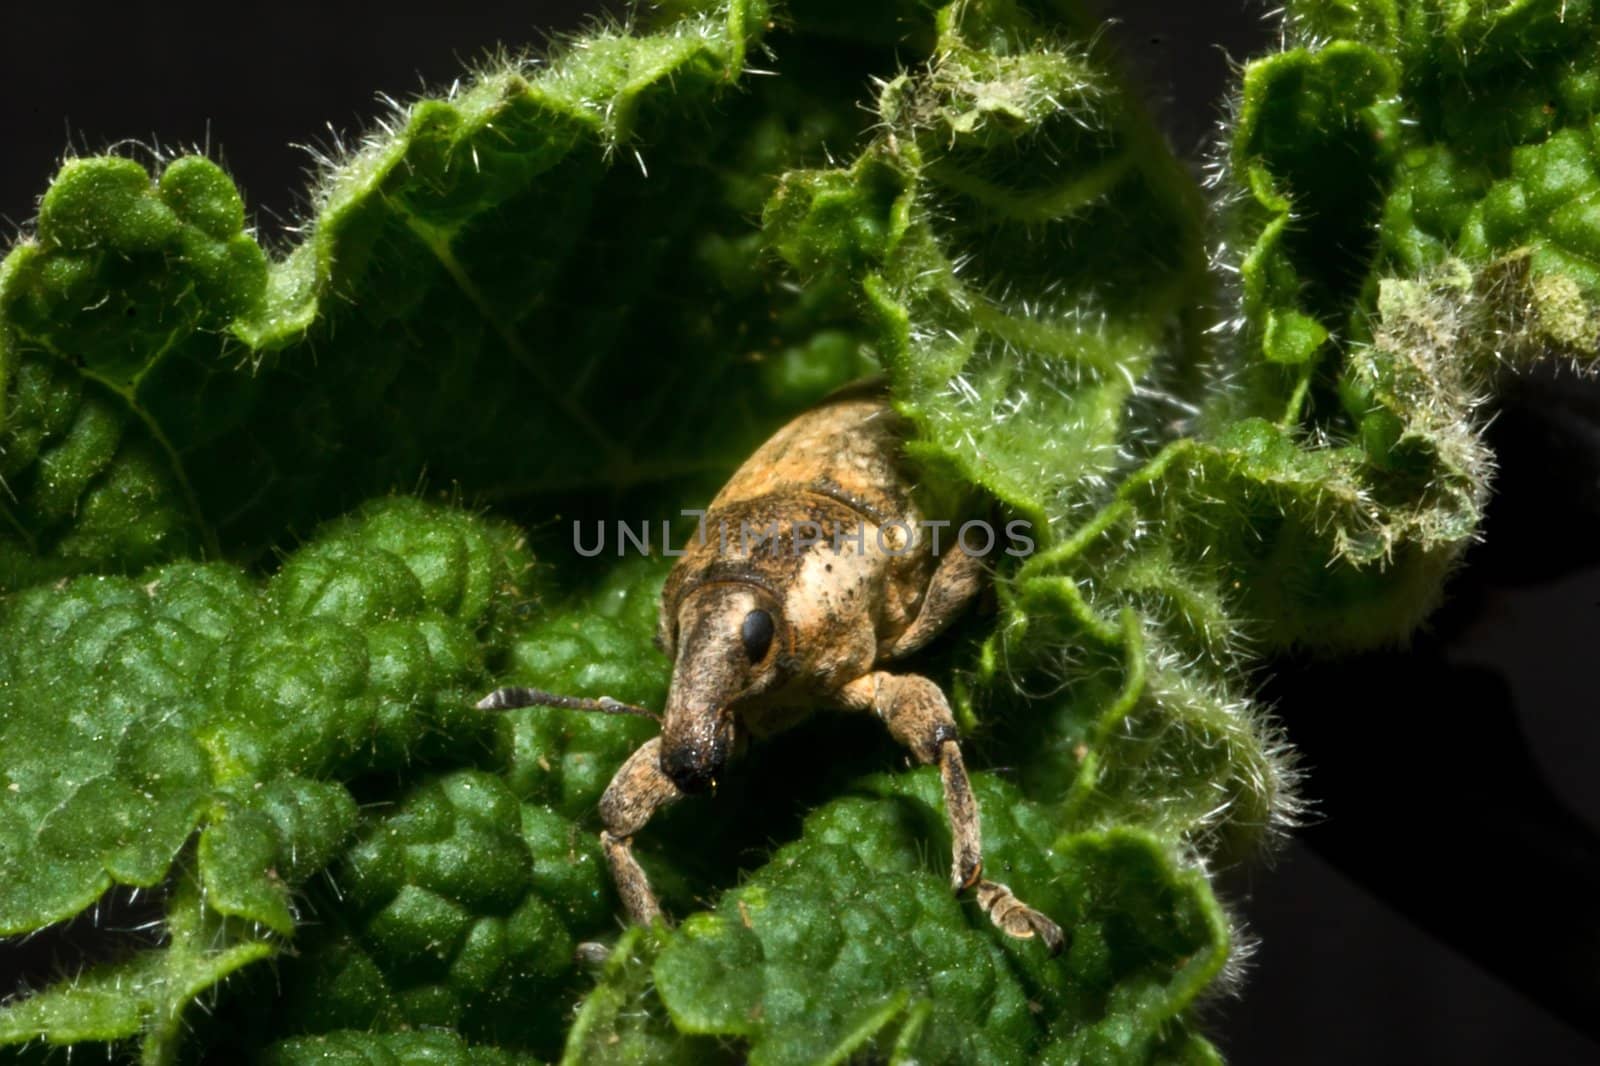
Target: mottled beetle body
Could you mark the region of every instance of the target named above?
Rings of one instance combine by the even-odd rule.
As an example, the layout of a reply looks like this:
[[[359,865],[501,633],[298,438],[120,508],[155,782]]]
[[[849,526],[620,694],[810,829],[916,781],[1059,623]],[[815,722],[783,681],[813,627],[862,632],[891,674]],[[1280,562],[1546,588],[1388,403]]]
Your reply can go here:
[[[897,465],[904,428],[890,408],[870,392],[856,390],[797,417],[755,452],[708,506],[699,534],[687,546],[664,586],[657,642],[675,663],[662,740],[664,765],[694,766],[713,775],[720,766],[720,745],[709,745],[693,731],[716,718],[720,728],[762,737],[788,726],[885,657],[910,626],[938,563],[920,524],[923,517]],[[743,645],[743,623],[752,610],[764,610],[773,621],[773,647],[760,663],[751,663]],[[693,781],[677,781],[687,791],[698,791]],[[879,550],[879,532],[890,550]]]
[[[621,896],[633,920],[648,923],[661,913],[631,849],[631,839],[661,806],[710,787],[726,762],[749,740],[781,731],[818,707],[873,711],[920,762],[939,764],[954,844],[952,883],[957,892],[975,886],[978,902],[999,927],[1015,937],[1040,937],[1054,953],[1064,939],[1054,922],[1021,902],[1003,885],[983,879],[977,807],[962,761],[954,720],[942,691],[928,678],[881,669],[924,645],[946,627],[980,589],[984,563],[959,548],[954,530],[944,526],[942,543],[925,522],[901,455],[907,429],[878,388],[858,387],[838,394],[784,426],[742,465],[712,502],[663,588],[657,643],[674,662],[661,733],[624,762],[601,801],[602,841]],[[497,708],[543,703],[612,711],[629,709],[609,700],[572,700],[522,688],[491,693],[479,706]]]

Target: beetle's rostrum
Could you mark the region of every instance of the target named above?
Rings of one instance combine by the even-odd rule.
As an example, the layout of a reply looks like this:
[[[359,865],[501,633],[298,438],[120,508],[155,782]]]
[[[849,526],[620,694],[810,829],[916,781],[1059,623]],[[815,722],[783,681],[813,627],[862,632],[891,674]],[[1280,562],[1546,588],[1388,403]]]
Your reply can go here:
[[[686,795],[712,790],[726,763],[750,741],[783,731],[820,706],[874,712],[921,763],[938,765],[953,839],[952,886],[958,892],[974,887],[976,900],[997,926],[1014,937],[1041,939],[1053,954],[1066,942],[1057,923],[1017,899],[1007,886],[983,878],[978,808],[965,771],[954,719],[943,691],[927,677],[882,668],[926,646],[973,600],[984,578],[983,556],[962,551],[935,552],[926,531],[945,525],[924,515],[901,452],[908,429],[877,385],[846,389],[785,425],[743,464],[706,508],[705,522],[776,531],[745,552],[729,552],[713,537],[690,539],[663,586],[656,643],[674,662],[660,733],[626,759],[600,801],[601,838],[618,890],[632,921],[648,923],[660,917],[659,905],[630,846],[656,810]],[[531,689],[500,689],[479,703],[486,710],[540,704],[613,713],[652,713],[612,701],[557,697]]]

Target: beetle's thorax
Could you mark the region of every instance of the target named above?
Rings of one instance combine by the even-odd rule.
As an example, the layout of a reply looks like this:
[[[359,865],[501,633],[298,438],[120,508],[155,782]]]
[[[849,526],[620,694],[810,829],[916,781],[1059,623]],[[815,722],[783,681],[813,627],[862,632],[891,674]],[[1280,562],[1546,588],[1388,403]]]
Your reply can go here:
[[[786,625],[789,678],[798,687],[814,689],[851,680],[844,667],[869,669],[878,645],[894,638],[909,620],[937,561],[920,544],[921,517],[899,454],[906,427],[881,397],[845,395],[795,419],[771,438],[738,470],[709,506],[697,536],[691,539],[663,589],[660,641],[670,654],[677,644],[687,599],[704,585],[741,582],[763,590],[778,603]]]

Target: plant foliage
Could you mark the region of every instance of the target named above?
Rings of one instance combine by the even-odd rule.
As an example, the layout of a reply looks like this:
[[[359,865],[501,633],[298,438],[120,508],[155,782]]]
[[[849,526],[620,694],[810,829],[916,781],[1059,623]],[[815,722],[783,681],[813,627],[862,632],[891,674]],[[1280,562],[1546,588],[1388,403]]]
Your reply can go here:
[[[279,256],[260,247],[232,180],[207,158],[69,160],[0,269],[0,934],[53,936],[88,922],[100,946],[0,1004],[0,1041],[31,1057],[92,1043],[155,1064],[233,1053],[280,1063],[719,1061],[1217,1062],[1195,1008],[1225,981],[1240,940],[1209,880],[1294,820],[1293,757],[1249,696],[1251,665],[1274,647],[1366,647],[1410,632],[1477,531],[1493,465],[1480,426],[1500,374],[1545,358],[1592,359],[1600,336],[1600,64],[1587,0],[1299,0],[1287,6],[1284,49],[1247,64],[1207,198],[1116,76],[1098,27],[1070,6],[1020,0],[860,3],[674,0],[564,41],[547,58],[498,62],[381,120],[356,152],[326,161],[303,240]],[[668,666],[650,644],[667,558],[578,557],[562,537],[571,516],[657,516],[700,505],[760,439],[836,385],[879,371],[916,430],[907,451],[929,485],[980,491],[1031,528],[1039,550],[996,571],[994,609],[970,619],[928,657],[971,733],[989,864],[1072,932],[1060,959],[1000,935],[943,880],[948,841],[935,773],[908,771],[871,724],[824,718],[756,751],[715,800],[680,805],[639,838],[644,860],[679,925],[624,931],[595,837],[597,797],[649,723],[538,708],[489,717],[472,703],[498,682],[659,704]],[[576,945],[597,939],[613,950],[590,971]]]

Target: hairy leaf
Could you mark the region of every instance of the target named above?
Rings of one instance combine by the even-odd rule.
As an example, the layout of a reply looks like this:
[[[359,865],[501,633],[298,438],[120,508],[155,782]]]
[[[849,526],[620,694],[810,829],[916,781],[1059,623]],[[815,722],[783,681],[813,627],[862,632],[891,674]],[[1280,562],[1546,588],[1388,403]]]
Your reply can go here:
[[[441,1031],[376,1034],[353,1029],[320,1036],[287,1040],[268,1049],[261,1061],[272,1066],[427,1066],[529,1066],[540,1061],[534,1057],[487,1046],[469,1044],[453,1034]]]
[[[82,912],[114,885],[157,890],[219,928],[208,949],[229,960],[231,937],[251,959],[265,956],[296,928],[294,889],[338,855],[356,826],[356,804],[345,783],[361,773],[394,768],[486,735],[471,719],[470,696],[482,678],[495,601],[517,593],[528,566],[517,533],[458,513],[396,498],[329,527],[260,586],[227,564],[170,564],[134,579],[95,577],[35,588],[0,606],[0,682],[10,709],[0,725],[5,791],[0,797],[0,928],[13,933],[39,929]],[[88,984],[161,987],[161,1011],[176,1013],[172,981],[193,997],[238,964],[197,966],[167,955],[181,948],[171,915],[165,922],[172,944]],[[132,1036],[151,1007],[132,1001],[104,1038]],[[39,996],[0,1011],[0,1018],[18,1019],[41,1009]],[[197,882],[203,906],[173,887],[181,869]],[[186,842],[198,831],[192,856],[181,858]]]
[[[951,895],[942,851],[930,862],[929,841],[947,842],[937,774],[925,772],[866,781],[866,796],[839,800],[808,817],[802,839],[778,852],[753,880],[723,898],[714,912],[694,917],[668,942],[653,967],[657,994],[681,1030],[744,1037],[753,1063],[832,1062],[874,1052],[907,1060],[940,1059],[970,1062],[1144,1060],[1187,1042],[1183,1013],[1227,957],[1227,928],[1200,873],[1177,870],[1161,843],[1137,831],[1081,834],[1053,850],[1050,814],[986,777],[974,781],[984,811],[988,867],[1031,892],[1033,901],[1070,925],[1074,941],[1060,960],[1051,960],[1031,944],[995,938],[982,912]]]
[[[1570,0],[1444,5],[1416,0],[1306,0],[1288,5],[1286,48],[1247,65],[1218,172],[1218,218],[1114,73],[1096,23],[1063,3],[674,0],[560,44],[545,61],[500,60],[440,96],[415,100],[323,168],[302,240],[280,257],[262,251],[232,180],[208,159],[79,158],[63,167],[0,276],[0,934],[56,935],[74,917],[103,940],[83,963],[0,1004],[0,1043],[37,1050],[97,1043],[156,1063],[217,1057],[283,1062],[742,1061],[1217,1062],[1195,1016],[1237,942],[1206,873],[1247,856],[1295,814],[1292,755],[1247,695],[1260,652],[1290,644],[1367,645],[1403,636],[1423,615],[1478,526],[1492,464],[1479,430],[1499,373],[1554,354],[1591,360],[1600,336],[1593,4]],[[994,599],[908,667],[944,683],[963,722],[983,819],[988,871],[1060,921],[1073,940],[1059,960],[1001,934],[945,881],[949,841],[936,774],[893,771],[905,758],[869,716],[820,717],[753,751],[714,797],[676,806],[639,835],[639,855],[678,926],[620,932],[594,809],[616,766],[652,733],[648,721],[539,707],[489,715],[472,704],[494,682],[658,706],[671,666],[650,646],[670,536],[757,442],[834,386],[879,370],[916,431],[906,447],[923,487],[1025,531],[1036,551],[994,558]],[[650,529],[651,557],[579,551],[583,534],[621,519]],[[391,493],[420,489],[517,519],[528,530]],[[94,926],[143,902],[143,937]]]
[[[1280,547],[1244,568],[1244,610],[1271,641],[1365,646],[1407,633],[1434,604],[1443,578],[1478,528],[1493,463],[1479,439],[1483,404],[1493,394],[1495,374],[1553,355],[1591,361],[1600,333],[1594,294],[1600,277],[1583,262],[1595,225],[1583,215],[1598,186],[1590,146],[1595,105],[1593,5],[1547,2],[1468,5],[1354,0],[1288,5],[1292,48],[1248,66],[1224,179],[1238,199],[1230,221],[1240,296],[1241,362],[1229,371],[1251,383],[1213,406],[1212,418],[1252,413],[1276,424],[1275,433],[1317,467],[1314,493],[1281,500]],[[1316,554],[1336,560],[1319,575],[1297,567]]]
[[[748,92],[731,88],[766,17],[763,5],[739,3],[681,16],[650,36],[600,32],[542,66],[498,69],[447,98],[418,101],[324,178],[310,236],[287,257],[270,263],[246,231],[240,197],[221,170],[205,159],[179,158],[153,178],[129,159],[88,158],[67,163],[43,200],[35,237],[14,250],[0,276],[0,347],[12,384],[0,470],[9,488],[0,589],[86,569],[128,570],[197,549],[246,557],[376,493],[427,479],[487,497],[670,481],[724,469],[754,445],[772,421],[867,367],[848,335],[831,326],[827,299],[781,285],[749,224],[775,171],[850,138],[860,123],[853,83],[830,77],[757,80]],[[605,314],[590,313],[595,291],[605,291]]]

